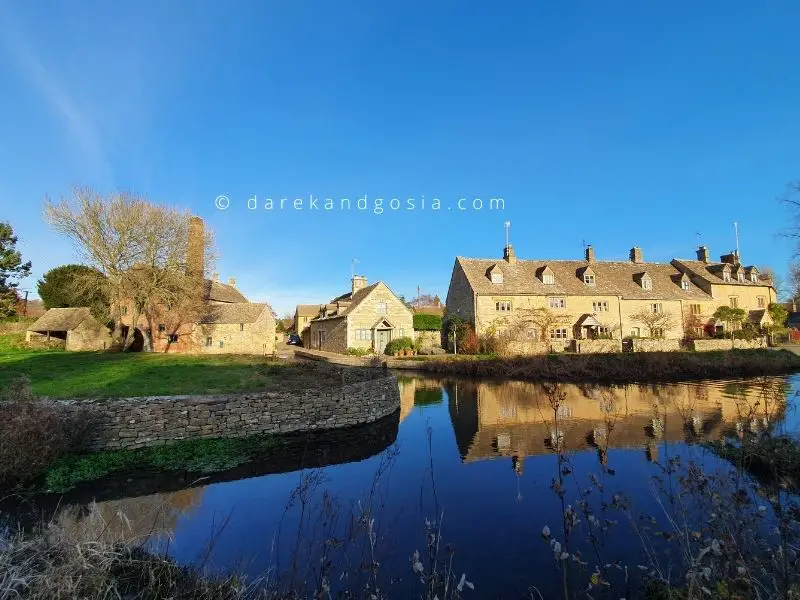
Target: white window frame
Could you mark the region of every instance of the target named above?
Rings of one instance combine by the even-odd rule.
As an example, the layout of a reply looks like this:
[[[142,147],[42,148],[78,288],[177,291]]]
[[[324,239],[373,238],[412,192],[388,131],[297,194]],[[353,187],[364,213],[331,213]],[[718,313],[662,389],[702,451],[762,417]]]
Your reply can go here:
[[[388,307],[387,302],[383,301],[378,301],[375,306],[375,310],[376,314],[380,314],[383,315],[387,314],[388,310]]]
[[[583,277],[584,283],[586,285],[595,285],[596,283],[596,279],[594,274],[587,274],[585,273]]]
[[[765,308],[766,306],[766,298],[763,296],[757,296],[757,302],[758,308]]]
[[[555,328],[550,330],[550,336],[551,340],[564,340],[568,339],[568,328]]]
[[[729,306],[734,309],[739,308],[739,297],[737,296],[730,296],[729,299]]]
[[[654,314],[659,314],[663,312],[663,304],[659,302],[660,303],[651,303],[651,309]]]
[[[723,271],[723,281],[726,282],[731,282],[731,274],[727,271]]]
[[[550,309],[566,309],[566,298],[559,296],[554,296],[552,297],[548,297],[548,305]]]
[[[684,291],[688,291],[690,289],[691,285],[688,279],[683,279],[681,283],[681,286]]]
[[[542,277],[542,280],[544,284],[549,285],[554,285],[555,281],[555,279],[554,274],[550,273],[544,273]]]
[[[642,289],[648,290],[652,290],[652,279],[648,277],[642,277],[641,281],[641,285]]]
[[[593,313],[604,312],[609,312],[609,308],[608,301],[601,300],[597,300],[592,302],[593,308]]]
[[[504,282],[504,277],[502,272],[492,272],[491,275],[491,283],[494,284],[503,284]]]
[[[513,308],[512,301],[510,300],[498,300],[495,304],[495,308],[497,312],[511,312]]]

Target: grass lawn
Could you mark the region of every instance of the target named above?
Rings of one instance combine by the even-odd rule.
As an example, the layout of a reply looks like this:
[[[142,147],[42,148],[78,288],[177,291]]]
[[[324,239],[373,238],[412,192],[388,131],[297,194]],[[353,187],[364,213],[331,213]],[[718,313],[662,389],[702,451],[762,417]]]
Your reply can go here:
[[[0,390],[19,375],[27,375],[32,383],[32,390],[35,395],[53,397],[89,397],[134,396],[166,394],[213,393],[280,387],[288,378],[296,381],[302,379],[306,369],[301,366],[277,362],[265,357],[232,355],[200,356],[170,354],[43,351],[28,350],[21,346],[18,334],[0,335]],[[319,375],[314,378],[319,384]]]

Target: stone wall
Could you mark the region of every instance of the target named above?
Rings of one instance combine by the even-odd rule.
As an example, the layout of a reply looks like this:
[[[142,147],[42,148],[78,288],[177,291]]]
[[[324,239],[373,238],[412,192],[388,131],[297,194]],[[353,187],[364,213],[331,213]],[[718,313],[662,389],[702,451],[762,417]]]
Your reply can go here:
[[[573,351],[580,353],[607,353],[622,352],[622,344],[620,339],[581,339],[573,341],[574,347]]]
[[[442,336],[441,331],[414,330],[414,334],[413,338],[415,341],[419,340],[421,347],[442,347]]]
[[[91,450],[146,447],[191,438],[243,437],[261,434],[280,434],[299,431],[331,429],[376,421],[397,411],[400,405],[398,384],[393,374],[381,378],[337,387],[301,392],[259,392],[206,396],[172,396],[63,401],[69,408],[88,408],[96,421],[95,436],[90,443]]]
[[[632,348],[634,352],[661,352],[676,351],[680,350],[680,340],[672,339],[649,339],[643,338],[639,339],[635,338],[632,341]]]
[[[731,350],[733,346],[737,349],[754,349],[767,347],[766,338],[761,337],[751,340],[734,339],[734,345],[730,339],[700,339],[692,341],[692,346],[693,350],[698,351]]]

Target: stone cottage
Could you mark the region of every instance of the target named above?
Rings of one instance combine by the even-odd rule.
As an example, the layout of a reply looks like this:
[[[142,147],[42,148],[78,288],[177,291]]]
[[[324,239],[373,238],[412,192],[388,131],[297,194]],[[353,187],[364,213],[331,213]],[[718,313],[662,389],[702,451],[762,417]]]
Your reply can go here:
[[[112,337],[110,329],[92,316],[88,307],[78,307],[74,308],[53,308],[48,310],[26,330],[26,342],[33,343],[40,341],[58,341],[64,344],[65,349],[69,351],[93,351],[104,350],[110,346]]]
[[[304,339],[304,344],[310,348],[326,351],[344,353],[350,348],[366,349],[382,353],[389,341],[397,338],[413,336],[413,313],[391,289],[381,281],[367,286],[367,278],[360,276],[353,276],[351,284],[351,291],[335,298],[331,302],[321,306],[317,316],[310,321],[307,335]]]

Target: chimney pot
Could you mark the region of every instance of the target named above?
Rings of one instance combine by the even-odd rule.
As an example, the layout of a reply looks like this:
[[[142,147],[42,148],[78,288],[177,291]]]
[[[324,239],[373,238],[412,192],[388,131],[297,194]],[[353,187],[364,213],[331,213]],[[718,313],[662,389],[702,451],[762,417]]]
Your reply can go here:
[[[585,260],[590,263],[594,263],[596,259],[595,252],[595,251],[592,245],[588,245],[585,249]]]
[[[516,258],[513,247],[510,243],[504,247],[504,259],[510,264],[516,264]]]
[[[708,247],[704,246],[699,246],[696,252],[697,254],[697,260],[706,263],[710,263],[710,253]]]
[[[367,286],[367,278],[363,276],[354,275],[352,279],[352,283],[351,292],[354,296],[358,290],[362,289]]]
[[[632,247],[630,251],[630,261],[637,264],[645,262],[644,261],[642,248],[638,247]]]
[[[720,262],[736,266],[740,264],[738,253],[736,249],[728,254],[720,256]]]

